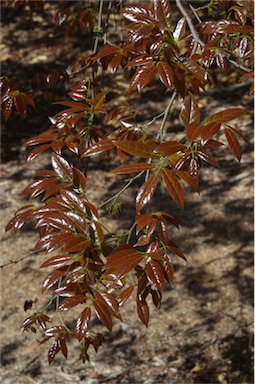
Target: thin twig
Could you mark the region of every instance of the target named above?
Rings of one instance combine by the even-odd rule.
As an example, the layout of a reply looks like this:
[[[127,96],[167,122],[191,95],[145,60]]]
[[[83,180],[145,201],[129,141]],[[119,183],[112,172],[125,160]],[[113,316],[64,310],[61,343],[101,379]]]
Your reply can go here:
[[[228,60],[228,61],[238,68],[243,70],[244,71],[248,73],[252,71],[250,68],[248,69],[234,61],[235,60],[229,59]]]
[[[189,6],[191,9],[193,13],[197,19],[200,24],[202,21],[198,15],[195,8],[190,4]]]
[[[34,253],[32,252],[28,254],[27,254],[23,257],[17,260],[8,260],[10,261],[6,263],[1,265],[0,266],[1,269],[9,265],[13,264],[17,264],[22,261],[31,256],[31,253]]]
[[[106,205],[113,200],[117,199],[133,182],[133,181],[141,176],[144,172],[145,171],[141,171],[141,172],[136,175],[136,176],[129,180],[127,184],[116,194],[103,203],[98,206],[99,209]]]
[[[164,112],[164,114],[161,125],[159,129],[158,133],[156,137],[156,139],[162,141],[165,135],[165,126],[168,115],[171,107],[176,97],[177,93],[177,91],[174,91]]]
[[[195,43],[195,47],[194,51],[196,51],[197,47],[198,43],[199,44],[202,46],[204,46],[204,42],[200,39],[196,31],[192,21],[190,17],[184,8],[181,2],[181,0],[175,0],[176,2],[176,4],[182,14],[186,19],[190,30],[194,40],[196,44]],[[192,52],[193,55],[196,52]]]
[[[159,117],[159,116],[163,116],[162,122],[158,132],[156,136],[156,140],[160,140],[161,141],[163,140],[166,133],[165,130],[166,130],[165,127],[166,121],[171,107],[176,97],[177,93],[177,91],[174,91],[165,110],[159,115],[155,117],[155,119]],[[145,177],[145,181],[147,181],[149,177],[149,170],[147,170],[146,173]],[[148,164],[151,164],[152,160],[151,158],[148,160]]]

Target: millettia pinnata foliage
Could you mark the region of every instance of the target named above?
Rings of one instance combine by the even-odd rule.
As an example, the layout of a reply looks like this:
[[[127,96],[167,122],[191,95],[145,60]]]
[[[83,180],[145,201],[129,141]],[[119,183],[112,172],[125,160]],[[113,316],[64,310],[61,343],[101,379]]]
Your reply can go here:
[[[42,291],[50,291],[57,300],[56,312],[63,313],[61,325],[53,323],[48,315],[38,308],[37,300],[26,302],[25,309],[35,312],[22,323],[23,330],[42,333],[41,343],[51,340],[48,356],[50,364],[58,352],[68,357],[67,339],[77,341],[81,347],[80,360],[89,360],[88,350],[91,345],[97,351],[103,340],[102,335],[93,331],[92,320],[96,316],[110,332],[114,322],[122,320],[121,311],[128,299],[135,300],[138,318],[147,326],[149,322],[149,301],[158,308],[161,302],[164,286],[172,283],[174,276],[173,262],[176,258],[187,259],[171,238],[169,229],[179,225],[170,212],[153,210],[153,199],[158,186],[163,185],[170,201],[183,209],[185,201],[184,184],[198,192],[200,171],[204,163],[218,168],[217,150],[225,144],[237,160],[241,160],[240,138],[248,141],[232,122],[246,113],[242,108],[232,107],[202,118],[198,100],[206,89],[210,89],[217,74],[235,68],[240,75],[239,81],[251,81],[253,76],[253,1],[233,1],[217,0],[205,2],[199,9],[185,9],[188,4],[180,1],[154,0],[152,7],[134,1],[109,4],[99,0],[81,5],[79,1],[74,14],[68,9],[62,9],[52,18],[55,25],[64,25],[69,36],[84,28],[92,31],[91,53],[82,54],[71,63],[69,70],[57,69],[46,75],[39,75],[31,81],[34,88],[69,84],[68,98],[57,103],[64,108],[51,119],[52,124],[48,130],[28,140],[26,145],[33,147],[27,161],[35,161],[42,152],[51,150],[51,169],[38,171],[33,182],[26,187],[23,193],[31,202],[18,210],[5,229],[18,231],[29,220],[34,220],[40,236],[34,250],[42,250],[51,256],[40,266],[49,270],[42,284]],[[87,180],[92,176],[88,166],[98,156],[115,166],[110,170],[111,177],[128,176],[119,193],[98,204],[88,199]],[[138,91],[142,95],[145,88],[156,81],[165,87],[166,109],[149,123],[138,125],[135,120],[136,110],[128,104],[128,95]],[[135,212],[130,230],[122,234],[112,234],[103,223],[104,208],[121,199],[121,193],[133,186],[135,181],[140,183],[134,202]],[[3,79],[1,104],[4,117],[7,121],[14,107],[22,115],[26,114],[28,106],[36,107],[31,96],[16,89],[7,79]],[[101,73],[121,74],[129,82],[125,102],[107,98],[107,91]],[[183,127],[183,136],[166,133],[165,122],[176,99],[182,102],[178,120]],[[111,23],[111,12],[119,13],[120,40],[116,37],[111,41],[106,32]],[[43,11],[44,1],[13,1],[6,2],[16,8],[29,4],[31,11]],[[75,307],[79,308],[79,314],[75,317],[71,328],[67,327],[64,318],[64,311],[71,312]],[[156,134],[152,127],[161,117],[161,123]],[[99,128],[98,122],[103,118],[107,128]]]

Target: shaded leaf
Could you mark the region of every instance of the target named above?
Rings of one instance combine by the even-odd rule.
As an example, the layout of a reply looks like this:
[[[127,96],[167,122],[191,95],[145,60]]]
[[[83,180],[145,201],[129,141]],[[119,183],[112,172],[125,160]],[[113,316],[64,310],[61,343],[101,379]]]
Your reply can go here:
[[[241,159],[242,154],[241,150],[240,145],[235,134],[232,129],[226,128],[225,128],[224,132],[230,149],[232,153],[237,159],[239,162]]]
[[[93,304],[95,312],[100,321],[104,324],[109,331],[113,330],[112,329],[112,317],[109,311],[106,306],[105,306],[100,302],[99,304],[98,301],[94,301]]]

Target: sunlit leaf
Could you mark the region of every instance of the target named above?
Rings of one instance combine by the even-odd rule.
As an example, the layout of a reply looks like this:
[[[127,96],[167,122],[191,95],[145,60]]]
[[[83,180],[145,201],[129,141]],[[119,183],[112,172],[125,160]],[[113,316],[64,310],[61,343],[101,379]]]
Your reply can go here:
[[[81,313],[78,317],[75,327],[75,333],[77,337],[78,341],[81,341],[85,336],[89,328],[91,317],[91,309],[90,307],[86,307]]]
[[[141,211],[142,208],[150,202],[155,192],[159,179],[157,174],[155,174],[150,176],[148,180],[143,183],[138,192],[136,199],[136,210],[137,212]]]
[[[155,285],[158,289],[162,289],[164,285],[164,273],[163,273],[161,265],[156,260],[150,259],[146,264],[145,269],[148,277],[151,283]]]
[[[59,177],[64,181],[71,184],[73,180],[73,173],[72,168],[69,164],[63,157],[58,155],[54,153],[52,153],[52,165],[54,170]]]
[[[179,206],[183,208],[184,206],[184,193],[180,184],[174,172],[174,171],[171,170],[167,168],[163,168],[161,173],[168,192],[169,194],[172,198]]]
[[[148,170],[155,168],[155,165],[146,163],[136,163],[134,164],[133,164],[121,166],[109,172],[111,174],[124,174],[135,173]]]
[[[200,122],[200,111],[196,98],[191,94],[190,94],[183,105],[180,114],[180,118],[184,125],[186,127],[192,123],[196,123],[198,126]]]
[[[244,114],[246,112],[242,109],[240,108],[230,108],[223,111],[217,113],[210,116],[205,120],[203,124],[206,125],[210,124],[211,123],[223,123],[228,122]]]
[[[138,295],[136,299],[137,308],[137,312],[140,319],[145,325],[147,327],[148,327],[149,319],[149,308],[147,303],[146,300],[141,297],[141,295]]]
[[[154,153],[153,152],[155,148],[155,146],[150,143],[145,143],[129,140],[116,140],[115,139],[114,144],[123,151],[131,155],[140,157],[149,158],[158,158],[159,156],[158,154]]]

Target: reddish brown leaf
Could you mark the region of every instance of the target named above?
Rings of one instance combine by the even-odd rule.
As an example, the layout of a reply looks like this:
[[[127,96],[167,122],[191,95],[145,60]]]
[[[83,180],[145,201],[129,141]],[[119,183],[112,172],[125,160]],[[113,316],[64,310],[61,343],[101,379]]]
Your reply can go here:
[[[169,194],[172,198],[179,206],[183,208],[184,206],[184,193],[178,180],[174,172],[174,171],[171,170],[167,168],[163,168],[161,173],[168,192]]]
[[[60,342],[59,340],[55,340],[51,346],[48,352],[48,361],[50,365],[53,361],[56,355],[60,350]]]
[[[160,29],[163,34],[165,30],[166,29],[170,28],[172,19],[172,12],[170,4],[171,3],[167,0],[154,0],[154,10],[156,18],[159,20]]]
[[[51,147],[51,144],[43,144],[31,151],[27,158],[27,161],[31,161],[35,159],[39,154],[45,151]]]
[[[230,149],[232,153],[237,159],[240,162],[242,154],[241,150],[240,145],[234,132],[229,128],[225,128],[224,132]]]
[[[85,302],[86,302],[86,296],[82,295],[78,295],[74,296],[68,297],[61,301],[61,302],[59,305],[59,310],[64,311],[74,307]]]
[[[149,214],[147,215],[143,215],[139,213],[136,217],[137,231],[136,229],[137,234],[144,228],[146,227],[146,230],[147,236],[150,236],[154,231],[157,225],[158,219]]]
[[[95,144],[89,147],[89,148],[82,152],[81,157],[81,158],[95,155],[109,150],[113,148],[114,148],[115,144],[110,140],[102,140]]]
[[[137,312],[140,319],[145,325],[147,327],[148,327],[149,319],[149,308],[147,303],[145,299],[143,299],[141,295],[138,295],[136,299],[137,308]]]
[[[52,166],[57,175],[64,181],[70,184],[72,183],[73,179],[73,173],[72,168],[69,164],[63,157],[58,155],[54,153],[52,153]]]
[[[200,127],[200,135],[203,140],[208,140],[212,138],[220,129],[221,127],[221,123],[217,122],[213,122],[208,124],[202,125]]]
[[[166,226],[165,223],[161,222],[160,221],[158,234],[159,238],[159,239],[163,244],[167,244],[169,239],[168,236],[168,231]]]
[[[153,18],[153,14],[151,10],[149,8],[141,6],[131,5],[132,6],[127,6],[121,10],[121,14],[122,13],[124,17],[133,22],[137,22],[143,24],[147,24],[151,22],[151,18]]]
[[[60,193],[60,195],[63,200],[69,209],[73,209],[76,212],[82,215],[86,212],[86,208],[84,203],[83,202],[75,192],[67,190],[62,190]]]
[[[182,17],[177,23],[177,24],[173,33],[173,36],[175,41],[179,41],[185,36],[186,28],[186,17]]]
[[[174,269],[170,260],[169,256],[167,255],[165,255],[164,260],[164,265],[163,263],[165,278],[168,282],[168,283],[172,283],[173,282],[174,274]]]
[[[125,250],[117,252],[116,252],[111,255],[110,256],[107,260],[106,267],[109,271],[110,268],[110,270],[114,269],[114,273],[116,277],[115,279],[117,280],[122,278],[130,272],[143,260],[144,256],[140,253],[136,251],[130,252],[130,250]],[[109,259],[111,257],[110,261]]]
[[[105,306],[100,302],[99,304],[98,301],[94,301],[93,304],[95,312],[100,321],[104,324],[109,331],[113,330],[112,329],[112,317],[109,311],[106,306]]]
[[[136,163],[134,164],[121,166],[109,172],[111,174],[124,174],[135,173],[152,169],[156,168],[155,167],[155,165],[146,163]]]
[[[211,164],[217,167],[219,167],[219,164],[217,160],[216,159],[205,152],[203,151],[197,151],[197,156],[199,157],[206,162]]]
[[[157,69],[154,63],[149,66],[138,69],[135,74],[131,80],[129,90],[129,93],[137,87],[139,93],[151,80],[152,80],[157,71]]]
[[[201,135],[202,130],[200,125],[198,123],[194,122],[189,124],[188,124],[186,128],[187,136],[188,139],[191,144],[197,137]]]
[[[95,297],[97,301],[97,302],[101,303],[105,306],[106,306],[111,315],[120,320],[122,320],[121,316],[119,313],[119,305],[117,300],[110,294],[106,292],[96,292]]]
[[[174,86],[174,73],[172,69],[168,63],[163,61],[159,62],[156,68],[160,79],[163,84],[170,90],[172,90]]]
[[[126,258],[140,257],[140,253],[131,247],[128,247],[128,249],[120,249],[111,253],[107,258],[107,261],[105,267],[108,269],[118,267],[120,267],[126,263],[124,262],[128,259]]]
[[[205,120],[203,124],[206,125],[210,124],[211,123],[218,123],[222,124],[223,123],[228,122],[244,114],[245,112],[243,109],[239,108],[230,108],[223,111],[217,113],[210,116]]]
[[[134,290],[134,286],[129,286],[131,287],[128,287],[121,292],[117,299],[118,301],[118,302],[120,308],[129,298],[132,294]]]
[[[62,267],[57,269],[50,273],[46,278],[43,283],[42,288],[42,292],[43,292],[47,289],[51,288],[55,283],[59,281],[60,278],[64,276],[68,268],[68,266],[64,266]]]
[[[77,337],[78,341],[81,341],[85,336],[89,328],[91,317],[91,309],[90,307],[86,307],[81,313],[78,317],[75,327],[75,333]]]
[[[194,127],[199,126],[200,122],[200,111],[196,98],[191,94],[190,94],[185,102],[182,107],[180,114],[180,118],[186,128],[191,124],[196,122],[196,125],[194,124]]]
[[[154,152],[163,154],[165,156],[170,156],[181,151],[185,150],[186,148],[184,145],[179,143],[179,142],[173,140],[171,141],[165,142],[163,143],[158,145]]]
[[[189,166],[189,172],[192,185],[193,188],[197,191],[198,191],[198,175],[199,167],[198,163],[196,159],[192,158],[190,161]]]
[[[154,194],[159,180],[158,175],[155,174],[150,176],[148,180],[144,182],[142,186],[140,188],[136,198],[136,211],[137,213],[141,211],[144,206],[148,204],[151,200]]]
[[[161,219],[162,220],[167,221],[167,222],[172,224],[176,227],[178,228],[178,224],[174,218],[170,215],[167,213],[163,211],[159,211],[154,214],[154,216],[155,216]]]
[[[72,257],[69,255],[56,255],[58,256],[54,256],[44,262],[40,267],[40,268],[53,267],[59,267],[65,265]]]
[[[145,268],[147,275],[148,278],[151,283],[155,285],[158,289],[162,289],[164,285],[164,274],[161,266],[159,262],[155,260],[151,259],[146,263]]]
[[[180,257],[186,261],[187,261],[185,256],[184,255],[176,245],[174,242],[170,241],[168,241],[167,248],[170,250],[176,255]]]
[[[153,152],[155,148],[151,143],[146,144],[146,143],[139,142],[130,140],[123,140],[119,141],[115,140],[114,144],[123,151],[134,156],[142,157],[147,158],[158,158],[159,156],[158,154],[154,153]]]

